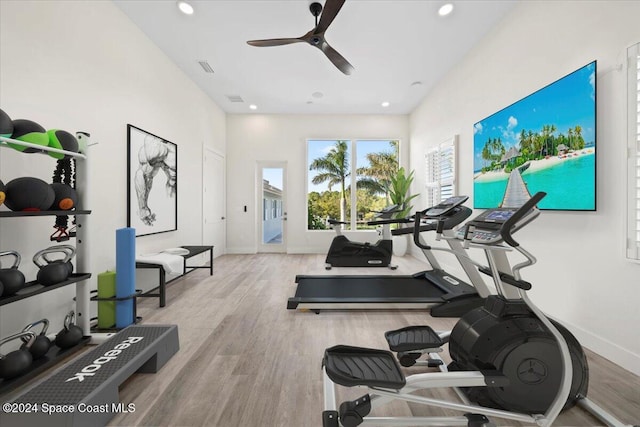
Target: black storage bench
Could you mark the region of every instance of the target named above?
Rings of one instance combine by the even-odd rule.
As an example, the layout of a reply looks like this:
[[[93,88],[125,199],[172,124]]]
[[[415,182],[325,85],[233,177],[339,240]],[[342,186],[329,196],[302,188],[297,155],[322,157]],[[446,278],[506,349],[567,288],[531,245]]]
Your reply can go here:
[[[149,291],[139,295],[139,297],[159,297],[159,306],[163,308],[166,304],[166,284],[178,279],[191,272],[197,269],[209,269],[210,275],[213,275],[213,246],[182,246],[180,247],[186,249],[190,252],[185,255],[181,255],[183,258],[184,273],[181,275],[167,282],[166,279],[166,272],[161,264],[157,264],[145,262],[136,262],[136,268],[145,269],[157,269],[159,272],[159,286]],[[197,266],[187,265],[187,260],[197,255],[207,252],[209,252],[209,265],[203,265]]]

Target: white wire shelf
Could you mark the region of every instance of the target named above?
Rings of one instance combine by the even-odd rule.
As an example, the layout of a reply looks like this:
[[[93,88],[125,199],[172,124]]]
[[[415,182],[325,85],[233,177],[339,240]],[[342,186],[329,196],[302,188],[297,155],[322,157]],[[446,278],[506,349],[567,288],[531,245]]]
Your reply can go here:
[[[9,138],[4,137],[0,137],[0,147],[6,147],[13,148],[8,145],[13,144],[31,148],[37,149],[39,154],[47,154],[50,152],[62,154],[81,159],[86,159],[86,155],[78,153],[69,151],[36,144],[26,142]]]

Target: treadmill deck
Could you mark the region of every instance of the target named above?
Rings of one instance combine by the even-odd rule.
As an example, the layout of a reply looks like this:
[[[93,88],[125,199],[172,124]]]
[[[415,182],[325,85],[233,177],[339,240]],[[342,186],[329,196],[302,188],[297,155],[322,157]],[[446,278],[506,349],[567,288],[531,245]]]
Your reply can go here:
[[[296,281],[298,285],[295,296],[288,300],[287,309],[351,309],[398,308],[425,309],[443,303],[447,298],[450,292],[432,284],[421,275],[417,274],[412,276],[393,275],[379,276],[368,275],[356,276],[296,276]],[[470,292],[476,293],[468,284],[461,283],[460,295]]]

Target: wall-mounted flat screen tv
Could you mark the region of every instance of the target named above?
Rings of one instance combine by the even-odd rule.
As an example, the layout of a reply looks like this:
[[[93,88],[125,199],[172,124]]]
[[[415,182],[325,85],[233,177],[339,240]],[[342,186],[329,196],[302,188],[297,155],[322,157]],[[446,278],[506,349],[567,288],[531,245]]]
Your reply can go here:
[[[538,191],[544,191],[548,195],[539,203],[539,208],[553,210],[596,210],[596,60],[505,108],[474,124],[474,208],[517,207]]]

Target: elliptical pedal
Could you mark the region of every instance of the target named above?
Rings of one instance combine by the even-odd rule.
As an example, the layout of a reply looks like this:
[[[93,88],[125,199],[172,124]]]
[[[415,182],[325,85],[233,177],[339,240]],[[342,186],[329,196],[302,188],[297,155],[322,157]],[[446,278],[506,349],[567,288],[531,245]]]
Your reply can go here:
[[[323,361],[326,373],[333,382],[347,387],[360,386],[376,387],[399,390],[406,385],[405,377],[393,354],[389,351],[348,346],[339,345],[326,349]]]
[[[410,326],[403,328],[386,332],[385,335],[391,350],[397,352],[408,352],[432,349],[437,352],[445,343],[432,328],[428,326]]]
[[[441,366],[444,362],[438,358],[429,358],[424,361],[418,362],[418,359],[424,354],[441,352],[444,342],[432,328],[428,326],[410,326],[400,329],[386,332],[385,335],[391,350],[397,352],[397,357],[400,363],[404,367],[410,367],[418,363],[432,368]]]

